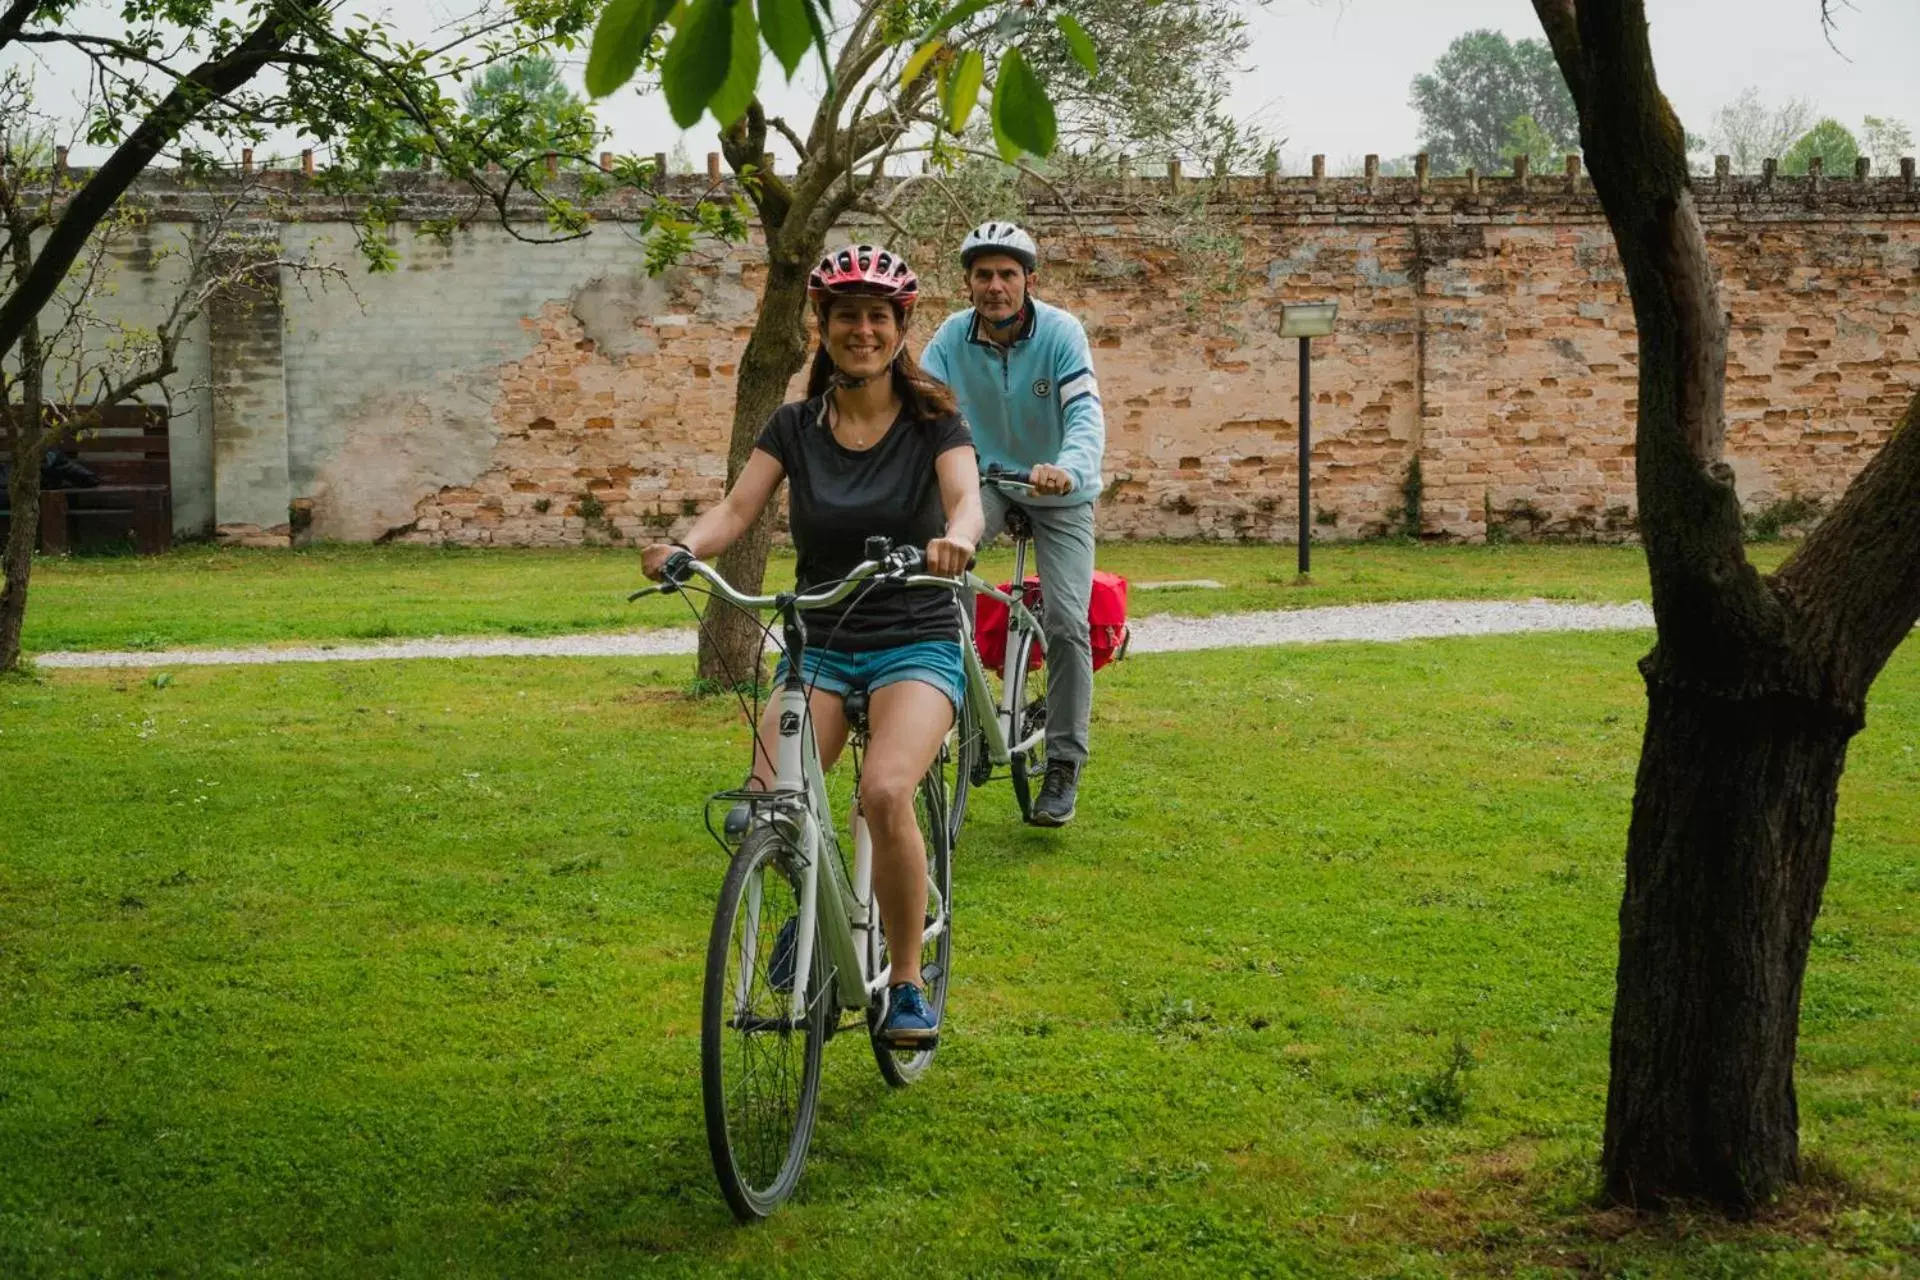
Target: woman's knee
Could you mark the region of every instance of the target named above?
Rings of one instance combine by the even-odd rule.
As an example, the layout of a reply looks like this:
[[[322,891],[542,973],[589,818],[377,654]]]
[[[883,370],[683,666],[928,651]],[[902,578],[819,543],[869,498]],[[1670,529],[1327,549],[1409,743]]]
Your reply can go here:
[[[870,820],[883,821],[911,814],[917,778],[907,776],[903,771],[871,761],[860,781],[860,802],[863,810]]]

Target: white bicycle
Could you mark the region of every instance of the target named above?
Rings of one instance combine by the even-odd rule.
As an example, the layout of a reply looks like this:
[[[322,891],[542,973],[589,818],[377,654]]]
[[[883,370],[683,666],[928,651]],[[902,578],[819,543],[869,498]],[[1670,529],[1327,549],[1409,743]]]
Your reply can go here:
[[[863,1016],[878,1066],[890,1085],[908,1085],[929,1069],[938,1045],[896,1050],[878,1034],[889,967],[887,945],[872,890],[872,845],[857,803],[859,768],[867,730],[865,693],[857,690],[845,699],[857,796],[849,822],[853,865],[846,863],[813,729],[802,662],[806,645],[805,612],[839,603],[875,579],[990,595],[1006,604],[1018,626],[1039,630],[1021,602],[969,574],[957,579],[923,574],[923,552],[871,538],[866,560],[842,581],[808,594],[746,595],[682,550],[666,560],[663,583],[629,597],[685,590],[698,578],[714,596],[745,610],[776,613],[789,666],[778,697],[778,739],[772,787],[719,792],[708,801],[708,829],[716,805],[748,807],[745,836],[732,852],[709,938],[702,1007],[702,1089],[711,1156],[724,1196],[741,1221],[765,1217],[794,1192],[802,1172],[816,1115],[822,1050],[847,1013]],[[952,856],[978,757],[987,766],[1011,763],[1005,731],[1012,711],[997,706],[974,648],[964,610],[954,610],[968,672],[968,690],[956,723],[917,790],[916,809],[927,852],[928,900],[921,967],[930,1011],[943,1020],[952,968]]]

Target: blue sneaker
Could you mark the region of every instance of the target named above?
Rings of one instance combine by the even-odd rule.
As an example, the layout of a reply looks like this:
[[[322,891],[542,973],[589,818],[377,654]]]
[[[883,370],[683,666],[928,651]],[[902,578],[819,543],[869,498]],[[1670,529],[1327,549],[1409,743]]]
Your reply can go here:
[[[792,916],[784,923],[777,937],[769,959],[768,971],[769,983],[774,991],[784,994],[791,992],[794,984],[797,955],[797,938],[798,916]]]
[[[887,1010],[881,1026],[880,1037],[883,1043],[894,1048],[922,1049],[931,1048],[938,1042],[939,1028],[932,1011],[927,1007],[921,988],[914,983],[898,983],[889,988]]]

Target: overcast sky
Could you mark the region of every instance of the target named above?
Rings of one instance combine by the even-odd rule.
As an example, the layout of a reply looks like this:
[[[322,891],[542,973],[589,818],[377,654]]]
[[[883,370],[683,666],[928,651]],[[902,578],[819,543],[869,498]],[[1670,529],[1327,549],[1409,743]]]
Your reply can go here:
[[[1273,0],[1251,14],[1250,70],[1235,85],[1233,106],[1285,142],[1289,170],[1313,152],[1327,154],[1333,166],[1370,152],[1393,158],[1418,149],[1418,121],[1407,101],[1409,84],[1464,30],[1496,28],[1516,39],[1540,34],[1527,0]],[[1913,75],[1913,55],[1920,50],[1920,3],[1915,0],[1851,0],[1837,35],[1838,52],[1829,47],[1821,31],[1818,0],[1647,0],[1661,82],[1692,131],[1707,134],[1712,113],[1751,84],[1773,102],[1799,95],[1856,130],[1865,114],[1893,116],[1920,130],[1920,77]],[[625,91],[595,106],[613,149],[644,154],[682,146],[696,162],[718,143],[709,121],[682,135],[658,99]],[[457,0],[369,0],[358,8],[385,13],[404,33],[425,41],[439,20],[471,9]],[[805,119],[815,90],[807,71],[788,88],[769,58],[761,89],[771,111]],[[49,64],[40,75],[48,108],[70,99],[78,86],[72,64]],[[580,67],[568,71],[577,86]]]

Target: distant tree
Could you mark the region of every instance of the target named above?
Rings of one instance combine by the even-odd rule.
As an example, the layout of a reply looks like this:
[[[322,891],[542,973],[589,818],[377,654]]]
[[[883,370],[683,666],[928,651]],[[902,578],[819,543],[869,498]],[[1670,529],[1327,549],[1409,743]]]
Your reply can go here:
[[[1883,173],[1897,171],[1901,158],[1913,155],[1914,138],[1911,131],[1905,123],[1895,118],[1868,116],[1864,120],[1860,139],[1861,151],[1872,159],[1876,171]]]
[[[1554,155],[1565,151],[1535,120],[1530,114],[1515,118],[1509,126],[1504,153],[1508,163],[1505,167],[1511,168],[1512,157],[1526,155],[1537,161],[1550,160]]]
[[[1238,171],[1252,168],[1272,142],[1262,131],[1230,112],[1227,96],[1249,44],[1246,14],[1269,0],[1182,0],[1178,3],[1107,3],[1102,0],[1081,0],[1068,8],[1099,54],[1090,67],[1061,28],[1035,22],[1026,50],[1032,66],[1051,94],[1060,119],[1059,141],[1070,149],[1184,157],[1208,171],[1221,162]]]
[[[1807,99],[1793,98],[1777,107],[1769,106],[1757,88],[1749,87],[1714,115],[1707,141],[1716,154],[1729,155],[1734,173],[1758,173],[1765,159],[1782,157],[1795,141],[1811,128],[1815,119],[1815,109]]]
[[[1412,82],[1410,103],[1420,116],[1422,143],[1437,173],[1455,173],[1471,166],[1489,174],[1505,168],[1513,126],[1520,117],[1528,117],[1548,144],[1541,148],[1543,156],[1578,149],[1578,121],[1573,102],[1548,46],[1538,39],[1511,40],[1494,30],[1475,30],[1456,39],[1428,72]]]
[[[1850,130],[1836,120],[1827,117],[1795,141],[1781,160],[1781,171],[1788,174],[1806,174],[1813,158],[1818,157],[1823,161],[1824,172],[1831,174],[1850,172],[1861,152],[1860,144]]]
[[[600,130],[588,105],[563,82],[557,61],[549,54],[539,53],[489,65],[463,86],[462,97],[467,114],[478,126],[525,136],[535,148],[574,157],[585,153],[599,140]]]

